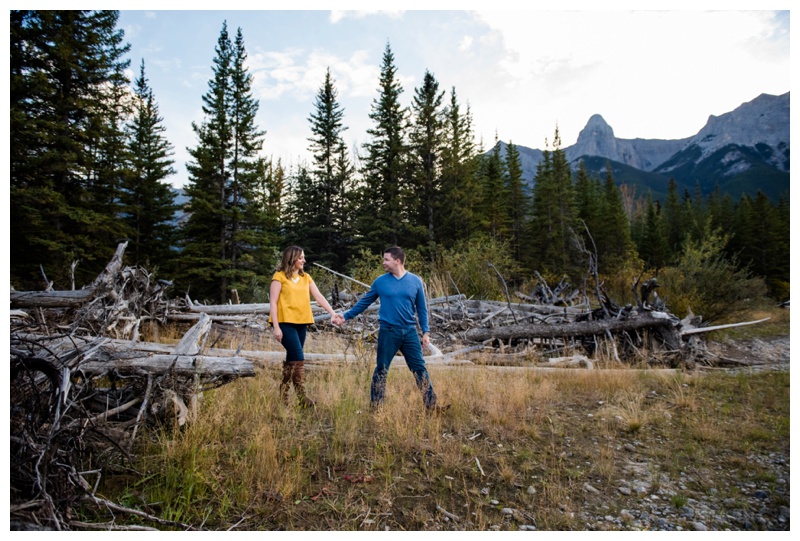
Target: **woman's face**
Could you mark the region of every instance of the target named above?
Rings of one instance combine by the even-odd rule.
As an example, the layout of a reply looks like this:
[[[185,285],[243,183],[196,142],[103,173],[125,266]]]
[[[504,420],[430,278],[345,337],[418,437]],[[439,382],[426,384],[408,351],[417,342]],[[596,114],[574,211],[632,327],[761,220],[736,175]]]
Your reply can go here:
[[[301,252],[294,264],[293,271],[297,272],[304,269],[303,268],[305,264],[305,257],[304,252]]]

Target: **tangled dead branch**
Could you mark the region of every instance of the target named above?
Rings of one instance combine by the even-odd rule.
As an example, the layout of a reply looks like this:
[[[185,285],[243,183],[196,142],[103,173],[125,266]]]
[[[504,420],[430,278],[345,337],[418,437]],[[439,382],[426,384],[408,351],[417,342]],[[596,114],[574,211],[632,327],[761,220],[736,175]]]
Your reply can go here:
[[[163,426],[173,429],[193,420],[204,390],[255,374],[252,361],[231,354],[222,359],[202,354],[211,325],[205,314],[177,346],[161,353],[152,352],[152,345],[139,342],[139,326],[144,320],[165,321],[169,304],[162,297],[169,283],[156,281],[144,269],[121,266],[124,242],[104,271],[88,288],[74,292],[12,292],[13,323],[10,335],[11,372],[10,451],[12,521],[16,528],[62,530],[90,527],[75,519],[78,506],[92,505],[100,514],[111,511],[139,516],[160,525],[186,529],[186,525],[164,521],[101,499],[95,493],[105,471],[130,463],[136,437],[143,426]]]

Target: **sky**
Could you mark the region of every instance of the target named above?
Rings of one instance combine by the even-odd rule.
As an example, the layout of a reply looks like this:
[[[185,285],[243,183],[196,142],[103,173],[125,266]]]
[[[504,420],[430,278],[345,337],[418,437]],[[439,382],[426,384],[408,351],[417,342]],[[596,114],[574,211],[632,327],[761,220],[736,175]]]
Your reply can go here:
[[[203,122],[202,96],[208,91],[217,41],[224,21],[232,38],[241,27],[253,82],[253,94],[259,103],[257,126],[266,132],[262,154],[290,166],[309,162],[310,115],[327,69],[331,70],[346,125],[345,141],[354,153],[368,141],[369,113],[378,93],[380,68],[387,43],[391,48],[403,90],[400,101],[408,107],[427,70],[435,76],[447,99],[453,87],[462,106],[470,106],[477,138],[488,150],[496,139],[542,150],[558,128],[563,148],[573,144],[593,113],[601,115],[619,138],[676,139],[695,135],[712,115],[724,114],[764,93],[778,95],[790,91],[789,3],[762,2],[758,5],[777,9],[755,11],[753,2],[676,1],[669,2],[670,10],[632,11],[642,3],[620,3],[619,7],[591,10],[582,2],[560,2],[559,11],[498,9],[450,11],[412,8],[390,11],[320,9],[320,3],[297,2],[295,11],[233,9],[217,11],[174,9],[186,3],[143,1],[133,10],[122,8],[118,24],[130,45],[131,77],[137,76],[142,59],[174,151],[176,175],[169,180],[178,187],[186,182],[187,149],[198,143],[191,124]],[[429,2],[423,5],[437,9],[447,3]],[[350,2],[342,7],[358,7],[365,2]]]

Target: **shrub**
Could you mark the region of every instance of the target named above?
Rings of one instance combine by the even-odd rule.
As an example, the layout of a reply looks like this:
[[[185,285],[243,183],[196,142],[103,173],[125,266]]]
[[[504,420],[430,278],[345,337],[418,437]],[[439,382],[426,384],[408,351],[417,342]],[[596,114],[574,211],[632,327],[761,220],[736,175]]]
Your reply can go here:
[[[659,281],[668,306],[675,314],[685,314],[690,310],[703,316],[705,320],[717,320],[746,309],[756,299],[760,299],[766,295],[767,289],[763,279],[751,277],[748,270],[739,268],[735,258],[726,258],[723,251],[730,237],[716,230],[705,233],[701,241],[687,240],[677,267],[670,267],[662,270],[659,276]]]
[[[520,274],[520,267],[511,254],[508,244],[483,234],[479,234],[459,243],[451,249],[445,250],[438,257],[434,272],[438,282],[455,283],[459,293],[472,297],[483,299],[505,299],[505,292],[497,275],[498,271],[506,281],[511,281]],[[497,272],[489,266],[490,263],[495,266]]]

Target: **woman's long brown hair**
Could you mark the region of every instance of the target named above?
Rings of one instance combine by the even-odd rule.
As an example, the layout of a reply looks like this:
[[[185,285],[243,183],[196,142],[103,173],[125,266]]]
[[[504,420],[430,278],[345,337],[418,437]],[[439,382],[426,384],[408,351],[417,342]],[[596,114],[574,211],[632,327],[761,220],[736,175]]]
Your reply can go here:
[[[298,246],[288,246],[283,252],[280,264],[278,271],[283,271],[288,278],[291,278],[294,272],[294,265],[303,253],[303,249]],[[298,271],[298,275],[303,276],[304,272],[302,268]]]

